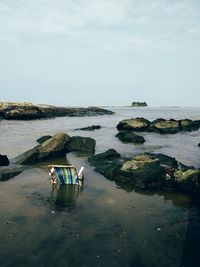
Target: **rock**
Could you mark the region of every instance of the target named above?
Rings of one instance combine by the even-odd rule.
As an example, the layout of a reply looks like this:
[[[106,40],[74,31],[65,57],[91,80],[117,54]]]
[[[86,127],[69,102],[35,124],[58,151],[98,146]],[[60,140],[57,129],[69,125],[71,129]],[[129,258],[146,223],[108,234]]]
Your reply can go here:
[[[94,153],[95,149],[96,141],[92,138],[88,137],[75,136],[71,137],[70,141],[67,147],[67,149],[70,153],[72,151],[79,152],[90,153]]]
[[[53,159],[53,158],[65,156],[66,153],[74,151],[77,152],[94,153],[96,141],[93,139],[89,137],[78,137],[80,136],[71,137],[68,135],[64,133],[59,133],[57,134],[56,134],[51,138],[42,143],[42,144],[35,147],[23,153],[17,157],[13,159],[14,162],[18,164],[33,164],[37,162],[49,159]]]
[[[124,159],[114,150],[109,150],[104,153],[94,156],[88,159],[89,163],[94,166],[95,166],[95,170],[102,174],[109,179],[114,180],[119,183],[133,185],[137,188],[142,188],[140,189],[148,188],[148,189],[152,188],[156,189],[161,188],[165,180],[165,169],[162,167],[157,159],[155,159],[149,155],[142,154],[129,159]]]
[[[175,179],[175,185],[178,190],[185,193],[189,193],[196,196],[200,201],[200,170],[194,169],[189,169],[191,170],[183,171],[179,171],[181,170],[176,171],[174,175]]]
[[[120,140],[125,143],[143,144],[145,141],[144,137],[136,134],[134,132],[130,131],[121,131],[115,136],[119,138],[119,140]]]
[[[121,158],[121,155],[113,149],[110,149],[106,151],[107,152],[102,153],[92,156],[89,158],[88,159],[88,160],[90,164],[95,166],[95,165],[99,163],[101,164],[103,162],[108,161],[112,161],[117,160]]]
[[[21,173],[25,168],[21,166],[9,166],[5,167],[0,167],[0,181],[4,181],[14,177]]]
[[[194,168],[188,169],[189,167],[182,164],[178,162],[175,158],[162,154],[152,154],[148,153],[137,155],[133,157],[129,158],[122,158],[121,155],[114,150],[111,149],[103,153],[93,156],[88,159],[90,165],[94,166],[96,171],[100,173],[109,179],[115,181],[119,185],[127,190],[131,188],[147,190],[171,190],[185,193],[189,194],[197,200],[200,201],[200,170]],[[173,170],[172,171],[169,176],[168,172],[169,170]],[[178,169],[180,166],[182,170]]]
[[[106,115],[110,115],[114,113],[112,111],[96,107],[80,108],[76,108],[58,107],[50,105],[35,105],[31,103],[27,103],[7,102],[0,102],[0,117],[4,119],[11,120],[28,120],[46,118],[51,118],[61,116],[87,116]]]
[[[165,134],[172,134],[176,133],[180,131],[179,124],[179,122],[175,120],[171,119],[171,120],[158,119],[151,122],[151,128],[153,131]]]
[[[13,159],[13,162],[17,164],[29,164],[34,163],[38,161],[38,157],[39,153],[38,150],[39,146],[38,146],[34,147],[34,148],[27,151],[18,156]]]
[[[88,158],[90,165],[95,166],[95,170],[103,175],[109,179],[113,180],[115,176],[115,172],[121,165],[120,161],[121,155],[118,153],[113,149],[110,149],[105,152]]]
[[[159,160],[158,160],[149,155],[142,154],[134,157],[125,161],[124,162],[121,167],[118,175],[115,180],[117,180],[128,183],[135,186],[136,188],[145,189],[161,189],[163,186],[165,182],[165,176],[166,178],[165,169],[160,165]]]
[[[89,131],[93,131],[97,129],[101,129],[101,126],[97,125],[94,125],[86,127],[82,128],[78,128],[74,130],[80,130]]]
[[[198,145],[200,148],[200,143]]]
[[[146,107],[147,105],[147,103],[145,102],[132,102],[132,105],[130,106],[135,107]]]
[[[43,136],[37,139],[36,141],[41,144],[48,140],[49,139],[53,137],[50,135],[46,135],[44,136]]]
[[[5,155],[1,155],[0,153],[0,166],[8,166],[9,164],[9,160],[7,156]]]
[[[133,119],[129,119],[123,120],[117,125],[117,129],[119,130],[123,130],[140,131],[149,131],[150,122],[147,120],[143,118],[137,118]]]
[[[59,133],[54,135],[54,136],[43,143],[27,151],[14,159],[14,162],[20,164],[27,164],[36,163],[36,162],[50,158],[56,158],[54,157],[64,156],[67,151],[67,146],[70,140],[70,138],[67,134],[61,133]]]
[[[69,144],[70,140],[70,136],[66,134],[62,133],[57,133],[59,134],[55,134],[54,136],[43,143],[42,144],[38,149],[39,154],[38,155],[38,160],[51,158],[52,157],[57,157],[65,155],[67,146]]]
[[[165,166],[169,168],[177,169],[179,164],[177,160],[173,157],[168,156],[160,153],[156,154],[150,154],[152,157],[158,160],[159,160],[160,164],[163,166]]]
[[[193,121],[188,119],[180,120],[173,120],[175,119],[166,120],[162,118],[157,119],[151,122],[143,118],[137,118],[133,119],[134,118],[130,119],[123,120],[116,126],[119,131],[123,130],[134,131],[138,131],[155,132],[163,134],[172,134],[177,133],[181,131],[191,131],[198,130],[200,127],[200,120]]]
[[[182,171],[186,171],[191,169],[195,169],[195,167],[193,166],[188,166],[180,162],[179,163],[179,169]]]
[[[183,120],[179,120],[179,126],[182,131],[188,131],[197,130],[199,127],[197,123],[194,123],[196,122],[189,119],[185,119]]]

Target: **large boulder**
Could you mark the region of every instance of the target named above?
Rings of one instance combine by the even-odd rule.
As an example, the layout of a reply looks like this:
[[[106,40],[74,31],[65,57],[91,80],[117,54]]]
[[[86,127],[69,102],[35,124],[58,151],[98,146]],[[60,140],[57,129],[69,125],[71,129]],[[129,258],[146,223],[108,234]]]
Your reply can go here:
[[[12,166],[0,167],[0,181],[4,181],[14,177],[20,174],[25,168],[21,166],[14,166],[16,165]]]
[[[5,155],[1,155],[0,153],[0,166],[8,166],[9,164],[9,160],[7,156]]]
[[[115,176],[115,172],[119,169],[121,165],[120,161],[121,155],[113,149],[110,149],[106,151],[106,152],[95,155],[88,158],[90,165],[94,166],[96,171],[100,173],[106,177],[111,180],[113,180]]]
[[[128,183],[135,186],[136,188],[147,189],[158,189],[162,188],[165,182],[165,176],[166,178],[165,169],[160,165],[159,160],[158,160],[149,155],[142,154],[134,157],[123,162],[123,163],[119,171],[119,176],[116,177],[116,181],[117,180]]]
[[[36,141],[40,144],[44,143],[46,141],[51,138],[53,137],[50,135],[46,135],[44,136],[43,136],[37,139]]]
[[[89,137],[74,136],[72,137],[71,137],[70,141],[67,146],[67,150],[70,152],[75,151],[75,152],[92,153],[92,155],[95,151],[95,149],[96,141],[94,139]]]
[[[117,125],[117,129],[121,131],[122,130],[141,131],[147,131],[149,130],[150,122],[147,120],[143,118],[138,118],[132,119],[134,118],[130,119],[123,120]]]
[[[70,141],[70,136],[66,134],[62,133],[57,133],[59,134],[55,134],[54,136],[43,143],[42,144],[38,149],[39,154],[38,155],[38,160],[45,159],[53,157],[57,157],[65,155],[67,147]]]
[[[67,146],[70,140],[70,139],[69,135],[63,133],[59,133],[54,135],[54,136],[43,143],[23,153],[14,159],[14,162],[20,164],[29,164],[36,163],[36,162],[50,158],[53,158],[65,155],[67,151]]]
[[[116,133],[116,137],[120,139],[119,140],[125,143],[143,144],[145,141],[144,137],[136,134],[134,132],[130,131],[120,131],[117,135]]]
[[[109,179],[114,180],[118,183],[122,184],[126,184],[142,189],[156,189],[161,188],[165,181],[165,170],[160,164],[158,160],[149,155],[141,154],[143,155],[138,155],[134,157],[126,159],[121,157],[115,150],[109,150],[104,153],[99,154],[92,157],[88,159],[89,163],[94,166],[96,171],[100,173]]]
[[[158,119],[151,122],[151,127],[152,131],[153,131],[165,134],[172,134],[176,133],[180,131],[179,124],[179,122],[175,120],[171,119],[171,120]]]

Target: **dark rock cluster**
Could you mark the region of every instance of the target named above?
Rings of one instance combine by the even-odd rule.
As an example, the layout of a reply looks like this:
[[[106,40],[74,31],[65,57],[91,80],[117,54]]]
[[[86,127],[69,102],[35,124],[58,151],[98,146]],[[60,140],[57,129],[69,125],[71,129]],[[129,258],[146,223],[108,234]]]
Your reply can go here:
[[[150,121],[144,118],[134,118],[130,119],[123,120],[117,125],[117,129],[120,131],[124,130],[140,132],[142,131],[147,132],[155,132],[163,134],[172,134],[177,133],[183,131],[191,131],[198,130],[200,127],[200,120],[193,120],[187,119],[179,120],[169,119],[171,120],[166,120],[162,118],[158,119],[155,120],[150,122]]]
[[[109,179],[114,180],[117,184],[122,185],[127,185],[132,186],[137,189],[150,190],[172,190],[187,193],[200,200],[200,170],[190,166],[185,166],[184,164],[180,164],[175,158],[162,154],[153,154],[147,153],[134,156],[130,158],[124,158],[118,153],[115,150],[111,149],[103,153],[93,156],[88,159],[89,163],[94,166],[96,171],[100,173]]]
[[[18,164],[32,164],[45,160],[64,156],[66,153],[74,151],[77,152],[90,153],[94,153],[95,149],[96,141],[93,139],[89,137],[85,137],[75,136],[71,137],[68,135],[64,133],[58,133],[53,136],[40,144],[29,150],[23,153],[14,159],[14,162]]]

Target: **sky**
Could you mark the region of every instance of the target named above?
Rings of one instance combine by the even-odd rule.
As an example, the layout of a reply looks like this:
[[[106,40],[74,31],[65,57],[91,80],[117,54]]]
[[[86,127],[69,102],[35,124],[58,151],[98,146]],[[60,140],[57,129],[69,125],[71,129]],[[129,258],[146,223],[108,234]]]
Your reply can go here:
[[[66,106],[119,105],[129,105],[134,101],[145,101],[151,106],[200,106],[200,0],[195,0],[0,0],[0,101],[22,101]]]

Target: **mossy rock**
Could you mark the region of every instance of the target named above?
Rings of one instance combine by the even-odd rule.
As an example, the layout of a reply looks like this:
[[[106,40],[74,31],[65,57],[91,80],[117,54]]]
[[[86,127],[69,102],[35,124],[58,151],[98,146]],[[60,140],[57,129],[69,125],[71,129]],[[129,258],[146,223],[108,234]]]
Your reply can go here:
[[[149,129],[150,122],[147,120],[143,118],[136,118],[134,119],[129,119],[123,120],[117,125],[117,129],[119,130],[123,130],[138,131],[148,131]]]

